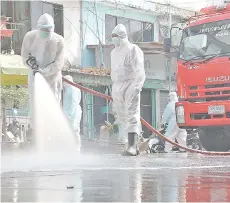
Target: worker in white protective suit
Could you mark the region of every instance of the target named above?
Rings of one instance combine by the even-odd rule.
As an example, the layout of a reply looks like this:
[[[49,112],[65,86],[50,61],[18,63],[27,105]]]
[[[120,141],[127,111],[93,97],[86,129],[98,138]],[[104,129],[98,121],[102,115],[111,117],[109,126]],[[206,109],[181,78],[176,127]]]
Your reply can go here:
[[[119,120],[117,116],[116,115],[116,119],[114,123],[113,124],[118,126],[119,132],[118,141],[119,141],[123,144],[127,144],[128,142],[128,140],[124,130],[122,126],[120,121]]]
[[[170,92],[169,95],[169,102],[166,107],[163,114],[161,122],[161,125],[165,125],[167,122],[168,124],[165,135],[168,138],[173,141],[177,140],[180,145],[186,146],[187,133],[185,129],[180,129],[177,124],[176,120],[175,103],[178,102],[177,92]],[[165,147],[165,152],[170,152],[172,149],[172,145],[168,142],[166,142]]]
[[[26,64],[27,59],[31,56],[35,57],[38,66],[41,74],[42,74],[53,91],[58,102],[60,103],[61,99],[62,83],[62,75],[61,71],[64,65],[64,38],[54,32],[54,20],[52,16],[48,14],[43,14],[39,19],[37,25],[37,29],[29,32],[25,36],[22,45],[21,54],[24,64]],[[34,75],[34,71],[29,67],[28,79],[28,83],[30,102],[30,110],[32,110],[33,104],[33,93]]]
[[[135,156],[139,154],[138,142],[138,138],[142,130],[140,122],[140,94],[146,77],[144,67],[144,56],[142,51],[137,45],[133,44],[128,41],[127,32],[125,26],[119,23],[112,32],[112,39],[115,46],[111,53],[111,78],[113,82],[112,91],[112,96],[113,98],[115,111],[122,126],[128,136],[128,148],[124,151],[124,155],[131,156]]]
[[[82,116],[82,110],[80,105],[81,99],[81,93],[80,89],[69,84],[65,82],[63,82],[63,90],[64,88],[63,95],[63,110],[76,137],[77,143],[78,147],[79,145],[79,151],[81,146],[80,129],[80,124]],[[73,82],[73,80],[72,76],[68,75],[66,76],[64,76],[64,78],[72,82]]]
[[[128,139],[122,124],[121,121],[120,121],[118,116],[116,112],[115,111],[114,103],[113,102],[112,109],[114,116],[115,120],[113,124],[118,126],[119,132],[118,140],[121,144],[125,144],[124,145],[128,143]]]

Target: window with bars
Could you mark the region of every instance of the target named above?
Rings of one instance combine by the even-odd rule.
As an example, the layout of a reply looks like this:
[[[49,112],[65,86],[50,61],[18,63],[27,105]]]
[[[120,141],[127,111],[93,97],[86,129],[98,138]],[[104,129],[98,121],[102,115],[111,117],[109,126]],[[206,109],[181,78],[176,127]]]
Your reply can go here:
[[[147,42],[154,41],[154,24],[146,22],[139,21],[131,19],[120,17],[118,17],[110,15],[106,15],[105,18],[105,39],[106,43],[111,42],[111,35],[112,31],[117,24],[122,24],[126,27],[128,35],[130,41],[134,43],[137,42]]]
[[[154,24],[148,23],[143,23],[143,41],[145,42],[154,41]]]

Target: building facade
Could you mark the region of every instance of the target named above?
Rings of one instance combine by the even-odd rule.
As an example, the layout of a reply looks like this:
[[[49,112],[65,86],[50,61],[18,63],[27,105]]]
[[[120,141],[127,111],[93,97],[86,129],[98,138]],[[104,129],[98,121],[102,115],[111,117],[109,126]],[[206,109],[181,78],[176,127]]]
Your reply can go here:
[[[115,4],[110,1],[97,2],[95,1],[83,1],[81,18],[83,42],[82,45],[82,67],[93,67],[111,69],[110,54],[113,47],[111,44],[111,35],[112,31],[117,24],[124,24],[127,30],[129,39],[131,42],[136,43],[141,47],[145,55],[145,69],[147,78],[143,89],[141,93],[141,116],[151,124],[156,127],[160,119],[160,115],[167,103],[167,88],[165,83],[167,79],[167,72],[165,64],[165,55],[158,53],[154,53],[154,50],[162,51],[162,44],[157,44],[160,40],[158,13],[154,9],[150,10],[145,9],[139,2],[139,5]],[[86,97],[84,101],[84,109],[87,109],[84,114],[84,123],[90,123],[84,132],[89,132],[91,133],[94,128],[94,132],[89,136],[94,137],[98,135],[100,131],[100,127],[108,117],[108,115],[100,109],[106,109],[107,104],[105,100],[99,98],[91,95],[86,94]],[[102,93],[107,93],[111,92],[111,84],[108,84],[101,89]],[[145,136],[147,136],[151,133],[143,126]],[[166,91],[160,91],[162,89]]]
[[[40,1],[2,1],[2,15],[8,16],[12,17],[12,21],[18,23],[17,28],[13,35],[12,39],[8,39],[1,41],[3,44],[2,48],[9,49],[11,42],[16,54],[20,54],[20,51],[23,38],[26,32],[36,28],[37,21],[41,14],[48,13],[54,17],[55,25],[55,31],[60,35],[64,36],[67,50],[67,55],[71,62],[72,68],[80,67],[80,69],[97,68],[111,69],[110,54],[113,47],[111,44],[111,34],[113,29],[116,25],[121,23],[125,25],[131,42],[138,44],[144,52],[145,56],[145,69],[147,77],[141,96],[141,115],[156,128],[158,124],[163,111],[167,103],[167,99],[169,87],[169,77],[175,82],[176,69],[175,60],[173,60],[170,72],[166,62],[166,58],[162,52],[162,39],[167,36],[169,31],[168,24],[167,10],[157,8],[157,5],[143,0],[137,1],[127,1],[123,0],[118,3],[109,0],[105,1],[60,1],[50,0],[46,2]],[[100,98],[84,93],[82,101],[83,109],[83,124],[84,133],[88,135],[92,138],[96,137],[100,132],[100,126],[107,120],[113,121],[114,118],[110,115],[109,111],[110,103]],[[111,94],[111,81],[109,76],[102,76],[70,73],[74,75],[74,80],[94,89],[109,95]],[[183,16],[175,14],[175,11],[172,15],[172,23],[180,22]],[[145,129],[147,137],[149,132]],[[175,89],[174,85],[171,89]]]

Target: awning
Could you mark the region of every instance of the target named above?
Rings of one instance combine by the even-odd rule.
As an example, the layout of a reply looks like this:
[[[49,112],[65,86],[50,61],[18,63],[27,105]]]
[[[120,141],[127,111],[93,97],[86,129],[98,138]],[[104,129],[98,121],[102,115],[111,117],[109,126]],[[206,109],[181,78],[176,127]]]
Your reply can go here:
[[[28,69],[23,63],[22,59],[20,55],[8,55],[0,54],[0,59],[1,77],[1,85],[27,85],[27,81]]]

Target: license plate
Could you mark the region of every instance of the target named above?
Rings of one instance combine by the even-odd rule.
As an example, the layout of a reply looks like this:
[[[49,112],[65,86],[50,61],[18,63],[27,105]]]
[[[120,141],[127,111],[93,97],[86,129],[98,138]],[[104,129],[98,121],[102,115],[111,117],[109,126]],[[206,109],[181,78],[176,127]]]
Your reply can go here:
[[[225,114],[225,106],[223,105],[219,105],[217,106],[209,106],[208,109],[208,114],[217,115],[221,114]]]

